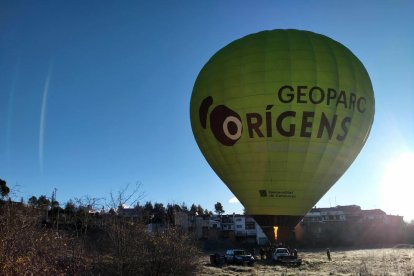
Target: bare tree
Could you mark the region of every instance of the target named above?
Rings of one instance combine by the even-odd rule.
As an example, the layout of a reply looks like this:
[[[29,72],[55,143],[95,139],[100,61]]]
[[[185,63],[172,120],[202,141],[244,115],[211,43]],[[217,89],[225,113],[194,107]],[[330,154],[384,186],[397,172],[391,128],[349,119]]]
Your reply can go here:
[[[119,207],[123,208],[127,206],[136,206],[140,200],[141,200],[145,197],[145,193],[142,190],[142,184],[138,182],[137,182],[133,185],[127,184],[126,186],[116,192],[115,193],[111,191],[110,194],[110,200],[107,206],[109,210],[111,208],[115,210],[119,208]]]
[[[77,211],[75,214],[75,218],[73,221],[76,231],[76,235],[83,234],[81,235],[86,236],[88,230],[91,223],[93,223],[93,215],[99,204],[102,204],[103,198],[98,198],[87,195],[80,198],[75,198],[74,201],[77,206]]]

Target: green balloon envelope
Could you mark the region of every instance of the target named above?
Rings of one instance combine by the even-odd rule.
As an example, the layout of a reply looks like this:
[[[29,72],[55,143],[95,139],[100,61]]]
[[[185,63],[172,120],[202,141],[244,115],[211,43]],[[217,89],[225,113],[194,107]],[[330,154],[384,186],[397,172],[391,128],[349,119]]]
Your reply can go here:
[[[217,52],[201,70],[196,80],[191,97],[190,112],[192,129],[199,147],[211,167],[245,207],[248,213],[263,218],[267,216],[279,217],[279,221],[265,222],[261,224],[296,224],[346,171],[363,147],[370,131],[374,115],[374,94],[369,76],[363,65],[351,51],[341,44],[325,36],[306,31],[294,30],[273,30],[255,33],[234,41]],[[284,222],[281,218],[290,218]]]

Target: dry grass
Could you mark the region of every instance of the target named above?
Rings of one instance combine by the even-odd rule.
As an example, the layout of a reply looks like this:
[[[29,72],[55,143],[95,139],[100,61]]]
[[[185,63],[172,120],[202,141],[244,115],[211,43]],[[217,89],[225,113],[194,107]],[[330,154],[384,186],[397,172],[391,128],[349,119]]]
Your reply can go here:
[[[303,264],[299,267],[285,267],[258,261],[254,267],[245,267],[225,266],[219,268],[208,265],[209,259],[206,255],[201,261],[203,266],[198,275],[272,275],[369,275],[407,275],[414,276],[414,249],[368,249],[366,250],[357,250],[339,251],[331,250],[332,261],[328,261],[325,251],[299,252],[299,257],[303,259]]]

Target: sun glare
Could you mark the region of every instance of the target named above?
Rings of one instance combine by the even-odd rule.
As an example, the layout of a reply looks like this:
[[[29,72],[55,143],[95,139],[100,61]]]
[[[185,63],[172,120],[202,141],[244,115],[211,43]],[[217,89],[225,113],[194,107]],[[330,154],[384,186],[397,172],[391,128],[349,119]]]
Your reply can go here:
[[[407,152],[390,161],[384,171],[381,185],[382,199],[384,209],[387,213],[395,215],[403,215],[405,220],[414,220],[414,181],[413,177],[414,167],[414,152]]]

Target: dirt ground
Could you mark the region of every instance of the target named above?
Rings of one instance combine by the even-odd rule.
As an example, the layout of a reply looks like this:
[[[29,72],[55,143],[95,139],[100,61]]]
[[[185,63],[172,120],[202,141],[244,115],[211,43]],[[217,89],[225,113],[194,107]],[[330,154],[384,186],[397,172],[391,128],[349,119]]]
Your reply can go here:
[[[254,267],[242,266],[225,265],[221,268],[209,265],[209,255],[206,254],[200,261],[201,268],[197,275],[220,275],[224,276],[229,275],[323,275],[407,275],[414,276],[414,248],[408,249],[376,249],[356,250],[336,251],[331,249],[331,255],[332,261],[328,261],[325,250],[303,252],[299,251],[299,258],[302,258],[302,265],[298,267],[286,267],[263,261],[257,261]]]

